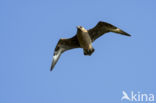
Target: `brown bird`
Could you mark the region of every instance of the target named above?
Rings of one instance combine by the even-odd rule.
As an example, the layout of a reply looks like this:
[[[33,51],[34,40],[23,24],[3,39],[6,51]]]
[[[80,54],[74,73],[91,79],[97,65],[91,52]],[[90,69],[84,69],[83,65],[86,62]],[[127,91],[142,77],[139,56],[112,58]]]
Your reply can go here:
[[[111,32],[117,33],[120,34],[127,36],[131,36],[131,35],[127,33],[113,25],[105,22],[100,21],[94,28],[87,30],[83,27],[81,26],[77,26],[77,31],[76,35],[71,38],[65,39],[60,39],[57,44],[54,52],[53,60],[51,65],[51,69],[50,70],[52,71],[55,65],[60,57],[62,53],[68,50],[76,48],[83,48],[84,55],[88,55],[90,56],[94,51],[94,47],[93,49],[92,42],[93,42],[99,37],[106,33]]]

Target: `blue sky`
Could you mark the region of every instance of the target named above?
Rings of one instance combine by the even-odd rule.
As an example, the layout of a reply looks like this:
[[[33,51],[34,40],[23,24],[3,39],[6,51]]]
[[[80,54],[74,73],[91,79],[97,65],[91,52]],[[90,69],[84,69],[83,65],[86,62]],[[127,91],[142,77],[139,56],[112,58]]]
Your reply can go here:
[[[156,42],[156,33],[155,29],[156,25],[155,0],[96,0],[92,1],[86,0],[87,1],[81,0],[76,1],[70,0],[63,1],[59,0],[1,0],[0,3],[0,58],[0,103],[120,103],[124,102],[120,100],[122,96],[122,92],[124,89],[128,93],[132,91],[144,93],[152,93],[156,95],[156,85],[155,81],[156,75],[156,50],[155,46]],[[76,26],[79,25],[83,26],[87,29],[94,27],[98,21],[105,21],[117,26],[132,35],[132,37],[128,37],[112,33],[108,33],[97,40],[93,44],[95,51],[92,56],[83,56],[83,49],[76,49],[68,51],[63,54],[52,72],[49,71],[55,46],[60,38],[69,38],[76,34]]]

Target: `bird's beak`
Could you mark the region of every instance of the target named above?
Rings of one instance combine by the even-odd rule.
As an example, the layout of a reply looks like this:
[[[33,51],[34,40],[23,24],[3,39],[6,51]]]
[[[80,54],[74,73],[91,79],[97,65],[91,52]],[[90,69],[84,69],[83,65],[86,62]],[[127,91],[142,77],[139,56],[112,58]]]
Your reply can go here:
[[[53,59],[51,66],[51,68],[50,70],[51,72],[59,59],[61,55],[61,54],[60,50],[58,53],[54,54]]]

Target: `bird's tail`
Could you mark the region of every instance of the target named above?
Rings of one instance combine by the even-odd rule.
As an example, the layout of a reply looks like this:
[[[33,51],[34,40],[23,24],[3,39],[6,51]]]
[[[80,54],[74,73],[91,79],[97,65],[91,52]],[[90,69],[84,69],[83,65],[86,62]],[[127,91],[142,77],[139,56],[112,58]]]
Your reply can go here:
[[[88,56],[92,55],[92,54],[95,50],[93,47],[89,49],[83,49],[84,55],[90,55]]]

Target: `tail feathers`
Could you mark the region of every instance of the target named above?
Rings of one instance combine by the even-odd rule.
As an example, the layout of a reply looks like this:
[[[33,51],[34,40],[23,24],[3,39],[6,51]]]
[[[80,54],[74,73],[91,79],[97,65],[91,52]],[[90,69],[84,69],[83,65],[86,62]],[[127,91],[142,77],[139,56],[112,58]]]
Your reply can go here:
[[[90,49],[84,49],[83,52],[84,50],[84,55],[89,55],[90,57],[95,50],[96,49],[92,48]]]

